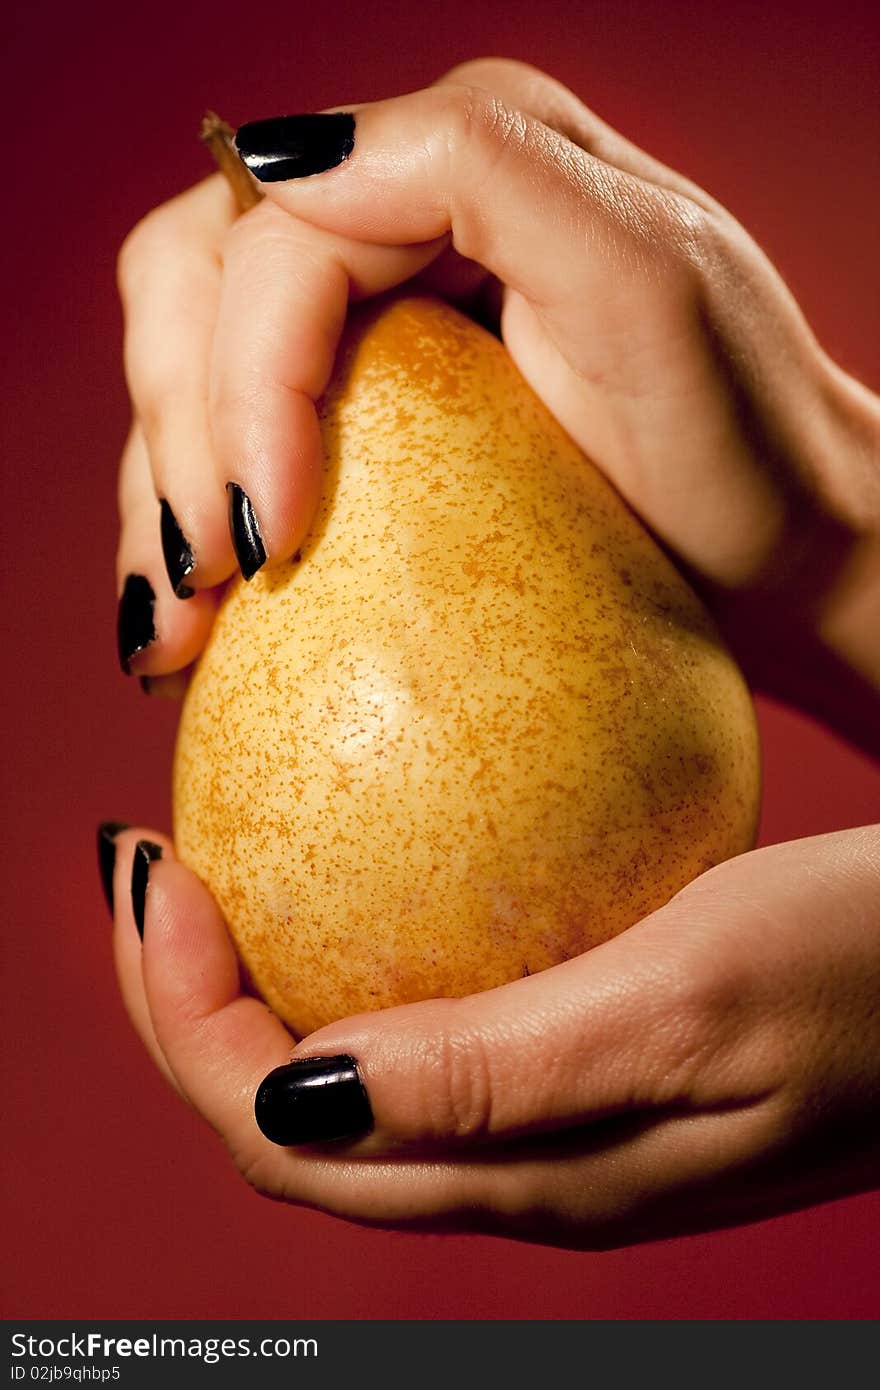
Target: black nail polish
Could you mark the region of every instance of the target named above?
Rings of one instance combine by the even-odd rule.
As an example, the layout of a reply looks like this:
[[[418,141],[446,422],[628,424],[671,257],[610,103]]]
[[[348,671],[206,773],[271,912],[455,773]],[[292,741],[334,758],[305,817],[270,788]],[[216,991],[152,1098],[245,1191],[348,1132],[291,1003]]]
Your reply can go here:
[[[251,173],[261,182],[276,182],[317,174],[340,164],[350,156],[354,142],[355,120],[351,113],[323,113],[287,116],[251,122],[241,127],[236,133],[235,144],[239,155]]]
[[[162,858],[162,847],[146,839],[137,842],[133,860],[131,890],[133,914],[139,935],[143,940],[145,915],[145,902],[151,863]]]
[[[255,1099],[255,1118],[262,1133],[274,1143],[285,1146],[361,1137],[373,1128],[373,1117],[369,1099],[353,1058],[347,1055],[298,1059],[270,1072],[259,1087]]]
[[[232,540],[239,566],[245,580],[250,580],[265,562],[267,554],[257,519],[250,499],[238,484],[231,482],[227,484],[229,524]]]
[[[195,569],[196,565],[193,549],[182,532],[170,504],[163,497],[160,501],[160,528],[162,549],[169,578],[173,591],[179,599],[191,598],[195,592],[193,588],[183,582]]]
[[[131,574],[126,577],[124,589],[119,603],[117,633],[119,659],[124,674],[130,674],[130,663],[133,657],[150,645],[157,636],[154,623],[155,593],[148,580],[143,575]]]
[[[104,893],[111,915],[114,911],[114,900],[113,883],[116,855],[116,836],[128,827],[127,823],[108,821],[98,825],[97,838],[97,845],[99,868]]]

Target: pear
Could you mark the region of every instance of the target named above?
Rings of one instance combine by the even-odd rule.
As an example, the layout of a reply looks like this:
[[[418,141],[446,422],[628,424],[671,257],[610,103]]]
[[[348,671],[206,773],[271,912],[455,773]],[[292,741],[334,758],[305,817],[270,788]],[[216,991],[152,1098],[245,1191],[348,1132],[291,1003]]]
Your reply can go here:
[[[322,505],[306,545],[291,561],[230,586],[185,698],[173,767],[177,851],[216,895],[254,987],[298,1036],[343,1016],[430,997],[465,995],[549,968],[615,935],[664,903],[703,870],[754,845],[760,793],[759,751],[752,697],[704,607],[647,531],[525,383],[499,341],[439,300],[402,296],[352,314],[320,413],[326,462]]]

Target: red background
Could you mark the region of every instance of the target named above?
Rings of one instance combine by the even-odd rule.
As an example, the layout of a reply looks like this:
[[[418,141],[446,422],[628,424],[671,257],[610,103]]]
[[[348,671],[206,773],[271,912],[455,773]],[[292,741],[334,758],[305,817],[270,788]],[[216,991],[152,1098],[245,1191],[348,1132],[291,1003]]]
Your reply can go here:
[[[857,375],[879,387],[877,280],[878,190],[877,6],[867,3],[785,4],[527,3],[271,3],[18,5],[6,67],[4,264],[10,315],[3,373],[5,702],[3,1130],[6,1317],[643,1318],[868,1318],[880,1315],[876,1259],[880,1194],[862,1196],[743,1229],[596,1256],[494,1240],[381,1233],[258,1199],[236,1175],[216,1139],[169,1093],[147,1062],[118,1004],[92,843],[98,819],[117,818],[166,825],[174,708],[145,698],[117,672],[114,653],[114,473],[128,413],[119,365],[120,323],[113,282],[115,248],[140,214],[207,171],[194,133],[204,107],[215,106],[231,121],[387,95],[422,85],[456,61],[490,51],[530,60],[560,77],[631,137],[708,187],[748,225],[787,276],[824,344]],[[864,823],[880,817],[880,770],[811,721],[760,701],[766,772],[763,842]]]

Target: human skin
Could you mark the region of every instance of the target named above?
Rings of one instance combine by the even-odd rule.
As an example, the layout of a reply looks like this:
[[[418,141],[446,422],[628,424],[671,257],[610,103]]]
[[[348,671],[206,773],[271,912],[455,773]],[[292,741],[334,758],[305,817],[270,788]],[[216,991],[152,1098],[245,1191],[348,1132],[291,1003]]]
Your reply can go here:
[[[519,370],[670,551],[711,606],[752,683],[801,702],[867,748],[880,748],[880,403],[823,353],[779,276],[740,226],[705,193],[624,141],[553,80],[520,65],[489,60],[461,67],[427,91],[356,109],[353,153],[326,173],[265,185],[266,201],[238,220],[228,189],[214,177],[149,216],[126,241],[119,267],[126,317],[126,365],[136,420],[123,458],[118,576],[146,574],[155,593],[154,639],[130,657],[131,670],[173,690],[202,646],[235,555],[227,529],[225,483],[235,480],[252,499],[269,564],[296,549],[316,507],[320,461],[314,403],[327,381],[349,299],[376,293],[414,277],[496,324]],[[760,849],[718,866],[617,939],[541,974],[468,999],[429,1001],[333,1024],[297,1044],[265,1006],[241,990],[236,957],[215,903],[156,830],[127,830],[116,836],[114,944],[122,991],[132,1020],[160,1068],[224,1138],[243,1174],[262,1191],[370,1223],[487,1231],[576,1247],[606,1246],[754,1219],[876,1185],[880,1130],[880,825]],[[252,1101],[263,1076],[293,1056],[354,1056],[376,1120],[370,1134],[331,1146],[278,1147],[258,1131]],[[164,574],[156,497],[168,499],[194,558],[191,599],[176,599]],[[147,838],[164,849],[150,868],[142,945],[134,926],[129,889],[135,841]]]

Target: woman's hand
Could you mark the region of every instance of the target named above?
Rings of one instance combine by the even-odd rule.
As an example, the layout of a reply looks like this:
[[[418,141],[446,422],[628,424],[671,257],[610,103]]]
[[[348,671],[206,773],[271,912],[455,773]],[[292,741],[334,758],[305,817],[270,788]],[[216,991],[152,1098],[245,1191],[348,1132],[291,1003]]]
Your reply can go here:
[[[468,64],[431,90],[307,123],[245,127],[238,140],[252,167],[286,176],[264,184],[267,201],[237,221],[226,187],[215,177],[148,218],[127,242],[121,265],[135,424],[123,464],[119,569],[121,657],[129,670],[166,680],[196,657],[210,627],[220,586],[239,564],[248,573],[292,553],[307,530],[318,494],[320,463],[314,403],[326,385],[348,301],[416,278],[496,324],[523,374],[704,591],[750,676],[830,717],[850,736],[880,747],[879,403],[824,356],[779,277],[741,228],[706,195],[614,134],[559,84],[518,64]],[[213,900],[158,834],[161,859],[134,848],[137,831],[116,834],[116,957],[124,996],[134,1023],[164,1073],[224,1137],[243,1173],[262,1190],[367,1222],[477,1229],[576,1246],[607,1245],[749,1220],[875,1185],[880,1144],[880,827],[759,850],[716,868],[624,935],[571,962],[489,993],[360,1016],[311,1035],[294,1054],[330,1060],[317,1108],[303,1100],[302,1068],[262,1081],[289,1060],[293,1040],[263,1004],[241,991],[236,957]],[[261,1122],[286,1148],[261,1135],[253,1114],[259,1088]]]
[[[521,64],[486,59],[463,66],[426,91],[336,114],[246,125],[237,136],[245,159],[264,182],[265,202],[237,220],[230,192],[218,175],[153,213],[129,236],[119,262],[126,317],[126,364],[136,420],[123,463],[118,581],[121,594],[120,651],[125,667],[151,677],[181,669],[196,656],[211,625],[218,585],[240,564],[247,575],[296,551],[317,505],[321,468],[315,402],[327,383],[349,300],[382,291],[414,277],[495,322],[524,376],[704,591],[751,679],[811,705],[854,737],[877,742],[866,700],[880,685],[880,489],[878,401],[826,358],[780,277],[741,227],[706,194],[623,139],[557,82]],[[171,583],[191,600],[176,602],[164,574],[158,498]]]
[[[161,860],[134,849],[144,832],[129,830],[116,835],[114,948],[122,991],[131,1019],[159,1067],[220,1134],[245,1178],[264,1193],[368,1223],[405,1227],[474,1230],[582,1248],[616,1245],[757,1219],[877,1185],[880,1142],[880,826],[757,850],[711,870],[637,926],[575,960],[501,988],[459,1000],[430,1001],[346,1020],[315,1032],[299,1046],[266,1006],[241,991],[237,959],[213,899],[160,836]],[[330,1084],[308,1088],[285,1071],[260,1096],[262,1123],[293,1148],[268,1141],[254,1122],[254,1098],[268,1073],[285,1065],[296,1058],[321,1058]],[[132,910],[132,881],[144,938],[140,941]]]

